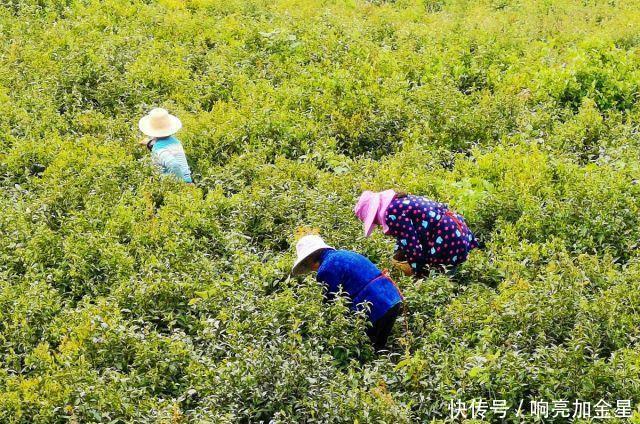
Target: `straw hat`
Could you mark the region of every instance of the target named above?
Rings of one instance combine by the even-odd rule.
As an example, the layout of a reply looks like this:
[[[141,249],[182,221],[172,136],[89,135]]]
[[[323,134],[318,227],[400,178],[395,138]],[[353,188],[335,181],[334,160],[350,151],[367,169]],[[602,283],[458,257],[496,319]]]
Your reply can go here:
[[[326,244],[320,236],[316,235],[307,235],[299,240],[296,246],[297,255],[297,259],[292,268],[292,275],[299,275],[308,271],[309,261],[316,253],[326,249],[335,250],[334,248]]]
[[[154,108],[145,116],[140,119],[139,124],[139,129],[146,135],[152,137],[167,137],[174,134],[181,129],[182,125],[181,121],[175,116],[170,114],[166,109],[160,108]]]

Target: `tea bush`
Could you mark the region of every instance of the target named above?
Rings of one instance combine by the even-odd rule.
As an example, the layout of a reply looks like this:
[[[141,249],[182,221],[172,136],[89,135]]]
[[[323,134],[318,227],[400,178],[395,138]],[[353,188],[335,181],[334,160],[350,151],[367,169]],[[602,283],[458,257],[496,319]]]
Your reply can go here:
[[[0,232],[0,423],[240,422],[447,422],[451,400],[505,400],[512,410],[505,422],[520,421],[513,413],[523,401],[527,422],[537,420],[527,409],[532,400],[631,400],[635,412],[629,422],[640,422],[640,149],[638,96],[640,76],[640,10],[636,1],[482,1],[118,0],[5,0],[0,6]],[[387,269],[393,242],[378,233],[366,240],[351,211],[360,190],[389,188],[422,194],[446,202],[465,216],[483,244],[455,276],[435,275],[417,281],[395,274],[409,307],[394,329],[389,353],[375,355],[364,333],[365,319],[348,311],[343,296],[326,302],[315,279],[289,277],[297,228],[319,228],[329,243],[364,253]],[[165,106],[183,119],[182,139],[196,180],[194,187],[155,174],[146,151],[138,146],[137,119],[153,106]],[[500,421],[489,412],[483,422]]]

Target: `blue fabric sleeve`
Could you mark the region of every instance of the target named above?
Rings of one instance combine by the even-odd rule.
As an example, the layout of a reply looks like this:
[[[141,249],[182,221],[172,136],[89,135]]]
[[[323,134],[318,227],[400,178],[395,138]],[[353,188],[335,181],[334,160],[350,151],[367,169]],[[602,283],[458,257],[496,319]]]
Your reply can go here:
[[[317,277],[317,281],[323,283],[327,286],[328,296],[333,298],[335,293],[338,291],[339,287],[342,283],[342,274],[337,266],[326,266],[322,267],[318,270]]]

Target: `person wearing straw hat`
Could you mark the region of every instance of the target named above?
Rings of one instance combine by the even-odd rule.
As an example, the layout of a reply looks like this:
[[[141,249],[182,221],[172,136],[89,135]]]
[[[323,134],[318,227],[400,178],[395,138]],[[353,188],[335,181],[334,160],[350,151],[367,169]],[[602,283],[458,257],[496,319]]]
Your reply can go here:
[[[398,288],[393,281],[367,258],[355,252],[344,250],[337,250],[326,244],[319,235],[306,235],[299,240],[296,247],[297,257],[292,270],[292,275],[300,275],[313,271],[317,271],[316,279],[326,287],[330,297],[341,289],[348,294],[351,300],[350,306],[352,310],[359,310],[368,305],[367,316],[371,324],[366,333],[377,351],[384,349],[387,341],[402,305],[403,298]]]
[[[178,178],[189,184],[193,183],[190,170],[182,144],[174,135],[182,126],[181,121],[175,116],[170,114],[166,109],[160,108],[154,108],[145,116],[140,119],[139,124],[139,129],[148,137],[141,141],[151,152],[153,164],[159,168],[164,175],[174,175]]]
[[[396,193],[393,189],[379,192],[366,191],[362,193],[354,209],[355,215],[363,222],[365,238],[369,236],[378,224],[382,227],[383,233],[396,238],[394,265],[408,275],[423,275],[432,269],[446,269],[451,273],[466,260],[469,252],[478,246],[478,242],[461,215],[450,210],[446,205],[419,196]]]

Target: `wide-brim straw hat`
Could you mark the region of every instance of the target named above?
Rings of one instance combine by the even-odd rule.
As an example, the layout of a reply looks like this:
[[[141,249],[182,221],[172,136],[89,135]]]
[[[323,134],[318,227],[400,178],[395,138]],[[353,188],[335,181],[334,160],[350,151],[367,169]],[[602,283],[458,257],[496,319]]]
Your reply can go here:
[[[170,114],[166,109],[160,108],[154,108],[145,116],[140,119],[139,124],[139,128],[141,132],[150,137],[158,138],[171,136],[182,128],[182,122],[175,116]]]
[[[309,271],[310,260],[322,251],[327,249],[334,250],[334,248],[326,244],[320,236],[316,235],[307,235],[299,240],[296,246],[297,258],[293,266],[291,274],[294,275],[299,275]]]

